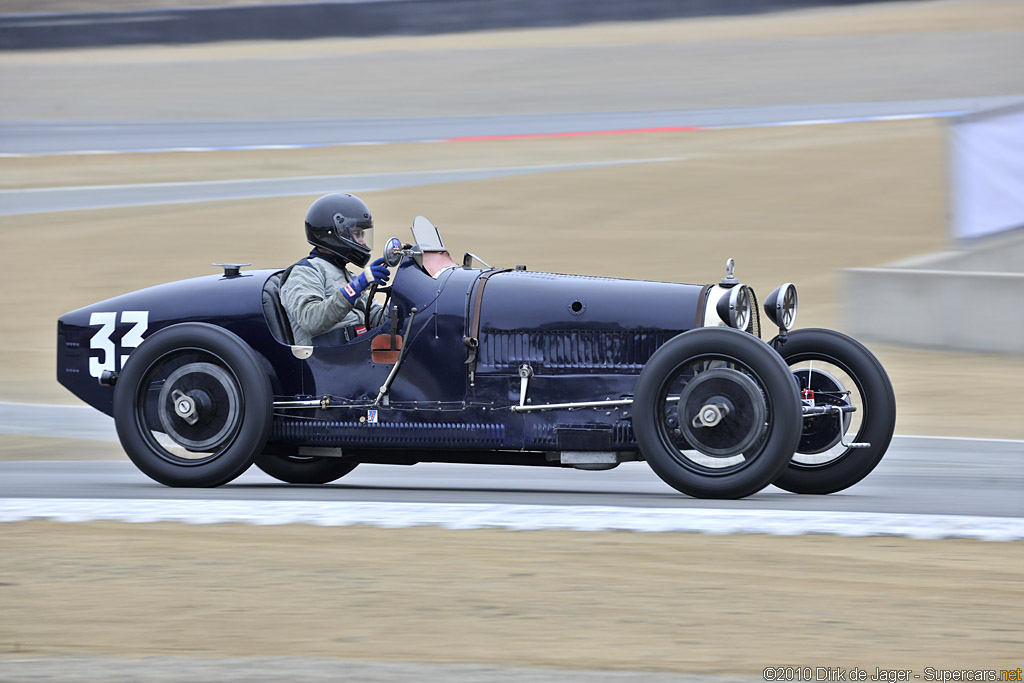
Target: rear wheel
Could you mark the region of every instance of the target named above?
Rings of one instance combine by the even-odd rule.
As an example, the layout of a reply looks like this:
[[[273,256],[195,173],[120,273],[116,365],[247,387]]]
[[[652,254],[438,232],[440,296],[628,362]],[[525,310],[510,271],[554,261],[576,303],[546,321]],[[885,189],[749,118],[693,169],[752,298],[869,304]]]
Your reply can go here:
[[[312,456],[301,456],[297,454],[274,454],[264,453],[256,458],[255,463],[258,468],[270,476],[283,482],[295,484],[326,484],[334,481],[351,472],[359,464],[346,461],[339,458]]]
[[[804,420],[800,441],[788,466],[773,483],[787,491],[806,494],[828,494],[846,489],[866,477],[879,463],[886,451],[894,432],[896,412],[895,398],[891,383],[881,364],[870,351],[854,339],[835,331],[823,329],[801,329],[789,333],[786,342],[779,347],[779,353],[790,368],[801,390],[817,404],[848,405],[857,409],[841,419],[835,414],[811,417]],[[867,448],[851,448],[843,444],[868,443]]]
[[[792,376],[777,354],[761,341],[745,333],[725,328],[701,328],[676,336],[654,353],[638,379],[633,408],[633,429],[640,448],[653,470],[667,483],[689,496],[711,498],[739,498],[751,495],[771,483],[788,464],[800,435],[800,404]]]
[[[272,420],[272,396],[269,380],[250,347],[237,336],[221,328],[203,323],[184,323],[165,328],[151,335],[132,353],[116,383],[113,405],[115,423],[121,444],[135,465],[151,478],[165,485],[179,487],[215,487],[229,482],[245,471],[266,443]]]

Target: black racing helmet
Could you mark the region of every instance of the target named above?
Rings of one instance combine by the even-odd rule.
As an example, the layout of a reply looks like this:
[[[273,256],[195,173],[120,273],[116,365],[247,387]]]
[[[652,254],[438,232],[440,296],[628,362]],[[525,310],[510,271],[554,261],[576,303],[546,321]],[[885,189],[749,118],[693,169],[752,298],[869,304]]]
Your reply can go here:
[[[305,219],[305,228],[307,240],[310,244],[326,250],[359,267],[363,267],[368,263],[372,249],[372,236],[373,220],[368,207],[363,201],[353,195],[345,193],[335,193],[320,197],[309,207]]]

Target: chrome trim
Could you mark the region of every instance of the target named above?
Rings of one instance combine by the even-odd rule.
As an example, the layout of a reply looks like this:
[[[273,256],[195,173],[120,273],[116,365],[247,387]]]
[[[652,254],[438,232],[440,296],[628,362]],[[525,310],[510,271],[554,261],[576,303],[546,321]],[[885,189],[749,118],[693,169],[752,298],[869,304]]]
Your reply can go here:
[[[320,408],[322,404],[322,399],[313,399],[311,400],[300,400],[276,401],[271,405],[275,409],[300,408]]]
[[[618,464],[619,461],[617,452],[611,451],[561,451],[559,454],[559,460],[561,464],[573,465],[588,464]]]
[[[465,252],[463,259],[463,267],[467,268],[471,267],[473,259],[482,264],[486,268],[490,269],[492,266],[475,254],[470,252]]]
[[[293,356],[298,359],[303,360],[308,359],[313,353],[314,346],[293,345],[290,347]]]
[[[634,399],[621,399],[617,400],[613,400],[581,402],[546,404],[515,406],[510,407],[511,412],[526,412],[542,410],[568,409],[598,407],[612,407],[632,405]]]
[[[525,406],[527,399],[527,394],[529,379],[535,374],[531,366],[527,364],[524,364],[519,367],[519,375],[521,379],[520,396],[519,406],[521,407]]]
[[[771,322],[784,331],[789,331],[794,327],[798,309],[798,293],[794,283],[785,283],[774,290],[766,297],[763,306],[765,312]],[[787,295],[792,294],[791,298]]]
[[[328,457],[339,458],[344,456],[343,450],[340,448],[324,447],[316,447],[300,446],[297,450],[298,456],[309,457]]]
[[[847,427],[843,422],[844,414],[854,412],[857,410],[855,406],[850,405],[842,406],[829,405],[821,406],[810,406],[804,405],[802,408],[803,417],[807,417],[831,413],[836,415],[840,422],[840,434],[839,445],[849,449],[862,449],[871,447],[871,442],[847,442],[843,430]]]
[[[754,316],[752,299],[750,297],[751,288],[747,285],[738,283],[730,286],[714,285],[709,289],[705,306],[703,327],[725,327],[736,329],[746,330]],[[743,290],[747,290],[747,317],[745,325],[740,328],[736,328],[720,316],[717,309],[721,300],[731,296],[738,296]]]
[[[730,288],[724,288],[719,285],[713,285],[708,291],[705,307],[703,327],[728,327],[730,326],[717,315],[717,304],[720,299],[728,294]]]
[[[731,288],[739,283],[734,274],[735,270],[735,260],[731,257],[726,260],[726,276],[720,281],[720,285],[727,288]]]
[[[826,405],[816,406],[802,405],[802,417],[810,417],[834,413],[849,413],[856,412],[857,408],[851,405],[841,406],[831,405]]]

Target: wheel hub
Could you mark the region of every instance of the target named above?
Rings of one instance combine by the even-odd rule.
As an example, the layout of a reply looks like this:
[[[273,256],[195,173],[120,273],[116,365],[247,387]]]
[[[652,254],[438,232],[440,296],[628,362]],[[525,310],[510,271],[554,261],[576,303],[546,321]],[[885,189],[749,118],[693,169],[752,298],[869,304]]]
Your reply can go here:
[[[182,397],[177,400],[176,407],[177,413],[184,418],[193,417],[194,413],[191,401],[186,397]]]
[[[236,434],[241,418],[241,396],[232,377],[224,368],[211,363],[197,362],[185,365],[173,371],[164,382],[158,400],[160,422],[166,434],[179,444],[191,451],[201,452],[213,450],[228,442]]]
[[[810,455],[822,453],[836,446],[849,428],[851,417],[850,413],[843,413],[841,419],[831,414],[808,417],[804,419],[801,438],[797,449],[798,453]],[[838,379],[829,373],[819,369],[802,368],[792,372],[802,392],[809,389],[815,403],[842,406],[849,405],[848,395],[845,387]]]
[[[189,424],[194,426],[199,420],[199,416],[196,407],[196,402],[192,396],[187,395],[176,389],[171,392],[174,403],[174,408],[175,414]]]
[[[679,427],[686,442],[705,454],[721,457],[735,456],[751,448],[764,433],[767,409],[763,395],[754,380],[744,373],[728,368],[713,368],[699,373],[687,383],[681,392],[677,409]]]
[[[700,408],[692,424],[693,428],[708,427],[716,427],[732,410],[732,406],[723,396],[713,397],[712,402]]]

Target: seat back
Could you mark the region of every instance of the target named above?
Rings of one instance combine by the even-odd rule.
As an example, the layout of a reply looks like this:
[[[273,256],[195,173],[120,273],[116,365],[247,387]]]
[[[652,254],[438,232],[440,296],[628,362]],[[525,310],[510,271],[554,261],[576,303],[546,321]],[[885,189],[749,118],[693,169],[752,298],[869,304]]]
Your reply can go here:
[[[263,308],[268,325],[275,338],[284,343],[290,345],[294,344],[291,326],[287,314],[281,301],[281,287],[289,272],[290,268],[288,270],[277,272],[268,279],[263,288],[262,297]]]

